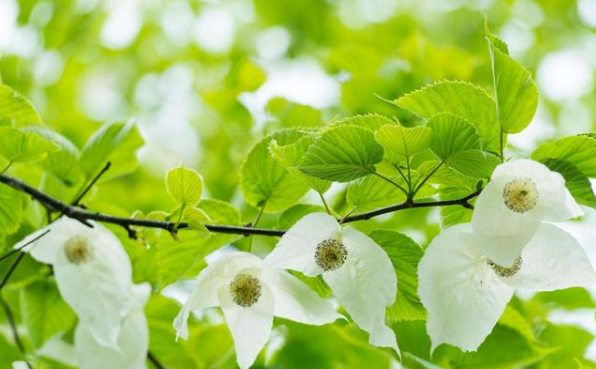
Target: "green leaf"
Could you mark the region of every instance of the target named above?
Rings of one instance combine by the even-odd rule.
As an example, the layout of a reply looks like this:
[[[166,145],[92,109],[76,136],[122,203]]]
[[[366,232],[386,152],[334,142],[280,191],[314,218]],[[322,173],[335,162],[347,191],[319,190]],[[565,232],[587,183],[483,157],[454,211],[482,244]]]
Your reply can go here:
[[[501,162],[497,156],[483,152],[479,150],[474,149],[472,150],[468,150],[457,152],[450,156],[446,161],[446,165],[458,171],[463,174],[472,178],[490,178],[496,166],[500,164]]]
[[[394,125],[399,126],[399,122],[378,114],[368,114],[364,115],[358,115],[350,117],[331,123],[330,127],[346,125],[353,126],[366,129],[373,132],[377,132],[381,127],[389,125],[389,126]]]
[[[403,202],[406,198],[404,192],[394,185],[376,176],[368,176],[351,183],[347,190],[346,200],[349,205],[361,212]],[[401,178],[390,178],[395,182],[400,182],[404,187],[407,186]]]
[[[322,194],[330,188],[332,182],[304,174],[298,169],[309,148],[316,140],[314,135],[305,135],[296,142],[292,144],[280,146],[275,139],[270,141],[269,150],[272,156],[292,175],[317,192]]]
[[[447,228],[453,225],[470,222],[472,217],[472,211],[461,206],[445,206],[440,209],[441,228]],[[464,190],[457,188],[447,188],[449,189],[442,190],[440,198],[442,200],[449,200],[462,198],[470,194],[470,191]]]
[[[288,229],[292,226],[299,220],[308,214],[316,212],[326,212],[325,207],[308,204],[298,204],[289,208],[283,212],[279,218],[278,223],[278,229]]]
[[[25,128],[26,132],[35,133],[49,141],[54,142],[61,150],[48,153],[46,159],[40,163],[44,169],[58,178],[64,183],[70,185],[74,184],[80,176],[79,160],[80,154],[78,149],[69,139],[45,126],[32,126]]]
[[[441,159],[446,161],[454,154],[462,151],[480,149],[479,136],[474,127],[461,117],[447,113],[436,115],[429,120],[427,126],[433,130],[432,138],[430,146],[432,151]]]
[[[34,162],[42,160],[51,152],[55,152],[60,150],[59,146],[35,133],[24,132],[20,130],[10,127],[0,127],[0,154],[7,160],[14,163],[19,162]]]
[[[116,122],[118,123],[107,124],[98,129],[90,138],[81,152],[80,164],[83,171],[87,178],[91,178],[104,168],[107,163],[111,162],[110,170],[102,177],[102,182],[132,172],[138,165],[138,160],[136,156],[136,152],[144,143],[143,139],[134,123],[128,123]]]
[[[541,145],[532,153],[531,158],[537,161],[544,162],[548,159],[557,159],[565,161],[574,165],[585,174],[588,178],[596,178],[596,139],[588,135],[579,135],[566,137],[550,142]]]
[[[55,284],[47,280],[30,283],[25,289],[21,290],[21,303],[23,314],[23,319],[26,325],[30,340],[35,348],[41,347],[45,341],[57,333],[70,329],[74,324],[76,319],[74,313],[70,308],[62,299]]]
[[[422,320],[426,319],[426,312],[419,299],[417,292],[418,283],[417,276],[417,270],[418,264],[423,255],[423,251],[418,244],[405,235],[394,231],[386,230],[376,230],[370,234],[370,237],[386,251],[395,269],[398,281],[398,290],[396,302],[387,311],[387,318],[391,320]]]
[[[561,290],[544,292],[537,293],[531,300],[531,302],[537,302],[544,306],[549,310],[564,310],[571,311],[579,309],[592,309],[596,308],[596,303],[590,294],[586,289],[578,287]]]
[[[529,342],[534,342],[536,339],[532,326],[528,321],[520,312],[510,305],[508,305],[502,315],[499,319],[498,323],[511,329],[515,330],[523,336]]]
[[[584,205],[596,208],[596,197],[592,189],[592,186],[587,176],[576,166],[568,161],[557,159],[547,159],[542,162],[553,171],[560,173],[565,178],[565,185],[578,203]]]
[[[0,85],[0,125],[11,125],[17,127],[25,126],[33,124],[43,124],[42,120],[33,105],[24,97],[6,85]]]
[[[162,288],[176,281],[182,276],[195,277],[205,265],[203,258],[220,247],[229,244],[242,237],[241,235],[214,233],[210,233],[209,237],[199,238],[189,232],[182,232],[178,234],[180,240],[176,241],[168,234],[164,234],[159,238],[157,246],[157,270],[160,287]],[[209,199],[202,199],[196,207],[209,217],[209,224],[220,225],[241,225],[241,216],[239,210],[224,201]]]
[[[209,223],[210,219],[208,215],[202,210],[197,208],[192,207],[184,210],[183,219],[188,222],[189,227],[194,230],[198,233],[200,237],[209,237],[210,233],[205,224]]]
[[[507,44],[500,38],[496,35],[491,32],[488,26],[488,22],[485,18],[485,37],[487,38],[488,42],[505,54],[509,55],[509,52]]]
[[[13,189],[3,184],[0,184],[0,240],[4,236],[12,234],[17,231],[24,216],[24,210],[27,198],[24,194]]]
[[[496,104],[494,99],[482,88],[466,82],[442,81],[415,91],[396,99],[394,103],[400,107],[409,111],[423,118],[428,119],[439,113],[451,113],[459,116],[474,125],[481,138],[484,151],[498,152],[500,147],[500,131],[496,114]]]
[[[532,79],[530,72],[506,53],[506,44],[488,31],[487,37],[492,68],[495,96],[497,103],[498,118],[500,125],[502,131],[508,133],[517,133],[526,128],[533,118],[538,106],[538,90],[536,85]]]
[[[309,149],[300,167],[303,172],[320,178],[340,182],[348,182],[375,172],[375,165],[383,160],[383,149],[374,139],[374,135],[371,131],[361,128],[350,126],[341,126],[325,131],[321,136]]]
[[[375,134],[375,138],[377,142],[387,149],[398,155],[408,158],[425,150],[430,146],[432,135],[432,130],[427,127],[419,127],[407,128],[400,125],[388,125],[380,128]]]
[[[296,130],[282,130],[264,138],[253,147],[241,168],[240,181],[240,186],[245,199],[252,206],[259,208],[264,207],[264,212],[277,212],[282,211],[294,204],[308,191],[308,187],[285,169],[269,152],[269,146],[273,139],[280,147],[295,143],[304,136],[303,132]]]
[[[171,198],[175,201],[177,205],[185,207],[189,206],[192,207],[198,203],[202,195],[203,189],[203,180],[200,174],[194,170],[184,167],[182,164],[181,166],[168,171],[166,175],[166,189]]]

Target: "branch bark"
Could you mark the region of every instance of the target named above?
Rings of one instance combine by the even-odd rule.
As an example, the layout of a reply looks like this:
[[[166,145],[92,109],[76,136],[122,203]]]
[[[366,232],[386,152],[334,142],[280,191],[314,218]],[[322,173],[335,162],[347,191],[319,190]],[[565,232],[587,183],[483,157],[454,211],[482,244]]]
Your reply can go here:
[[[118,225],[124,228],[131,234],[131,227],[135,226],[139,227],[158,228],[174,233],[179,229],[189,228],[188,224],[183,222],[178,225],[174,222],[129,218],[94,212],[75,206],[67,204],[44,193],[16,178],[0,174],[0,182],[11,187],[16,190],[27,194],[39,202],[50,211],[59,212],[68,217],[79,221],[92,227],[90,220]],[[344,223],[370,219],[376,216],[407,209],[416,208],[448,206],[462,206],[469,209],[474,209],[469,201],[480,194],[481,189],[463,198],[451,200],[427,202],[415,202],[409,199],[402,203],[359,214],[349,216],[343,219]],[[272,236],[279,237],[285,235],[285,230],[268,229],[242,226],[220,225],[205,225],[208,230],[215,233],[250,235]]]

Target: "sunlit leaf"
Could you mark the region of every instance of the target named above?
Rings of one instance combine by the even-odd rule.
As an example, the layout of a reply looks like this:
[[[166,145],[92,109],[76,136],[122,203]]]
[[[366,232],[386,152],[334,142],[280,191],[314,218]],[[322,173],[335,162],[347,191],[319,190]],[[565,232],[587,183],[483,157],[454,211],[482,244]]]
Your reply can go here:
[[[34,162],[42,160],[50,153],[59,151],[60,147],[51,141],[47,140],[38,134],[30,132],[26,132],[10,127],[0,127],[0,154],[7,160],[14,163],[19,162]]]
[[[203,180],[200,174],[194,170],[181,166],[168,171],[166,175],[166,188],[169,195],[176,203],[176,204],[184,207],[188,206],[192,207],[198,203],[202,195],[203,187]]]

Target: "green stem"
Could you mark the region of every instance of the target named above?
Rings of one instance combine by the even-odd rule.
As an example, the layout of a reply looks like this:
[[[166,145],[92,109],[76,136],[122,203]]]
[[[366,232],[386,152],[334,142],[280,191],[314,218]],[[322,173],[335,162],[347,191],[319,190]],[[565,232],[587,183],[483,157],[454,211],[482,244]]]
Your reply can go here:
[[[330,216],[332,214],[328,205],[325,199],[323,194],[319,192],[320,193],[318,193],[327,212]]]
[[[502,130],[500,132],[500,152],[501,162],[504,162],[504,134]]]
[[[11,161],[9,161],[6,167],[0,171],[0,175],[4,174],[12,165],[14,163]]]
[[[186,204],[184,202],[181,206],[180,211],[177,222],[176,221],[175,229],[177,230],[182,220]]]
[[[392,164],[392,165],[398,172],[404,180],[408,186],[408,191],[410,194],[412,189],[411,186],[411,181],[410,181],[399,167],[398,165],[394,164]]]
[[[376,172],[371,172],[371,173],[388,182],[392,184],[398,188],[406,194],[406,196],[409,196],[409,194],[407,190],[392,180]]]
[[[438,165],[418,184],[417,185],[412,195],[413,198],[420,190],[423,186],[436,172],[442,165],[444,162],[445,161],[440,161]]]

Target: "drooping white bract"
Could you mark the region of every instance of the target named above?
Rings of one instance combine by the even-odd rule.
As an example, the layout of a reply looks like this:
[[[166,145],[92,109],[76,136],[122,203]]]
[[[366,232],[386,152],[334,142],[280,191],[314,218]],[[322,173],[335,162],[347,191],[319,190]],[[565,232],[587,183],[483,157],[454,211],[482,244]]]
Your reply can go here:
[[[472,220],[474,232],[479,239],[482,250],[490,259],[504,266],[510,266],[520,254],[522,249],[534,235],[543,220],[550,221],[562,221],[582,215],[582,211],[566,188],[564,179],[559,173],[551,171],[548,167],[538,162],[526,159],[519,159],[502,164],[496,167],[487,186],[483,190],[476,202]]]
[[[143,310],[150,294],[150,285],[146,283],[133,286],[135,301],[131,311],[124,319],[116,343],[116,348],[103,346],[96,340],[90,328],[82,322],[76,327],[74,340],[76,355],[81,369],[99,369],[112,368],[145,369],[149,342],[149,332],[145,315]]]
[[[115,347],[122,320],[130,311],[134,302],[132,278],[132,270],[129,258],[117,237],[100,224],[93,223],[93,229],[73,219],[63,217],[48,226],[28,236],[14,247],[18,248],[50,229],[50,233],[23,249],[38,261],[52,265],[60,294],[76,313],[80,321],[88,327],[95,338],[102,345]]]
[[[577,286],[582,287],[592,286],[596,281],[595,273],[583,249],[571,235],[551,224],[542,223],[537,232],[511,267],[502,267],[490,260],[483,254],[478,242],[473,234],[471,225],[467,223],[451,227],[443,231],[432,241],[419,264],[418,270],[419,282],[418,292],[422,302],[428,311],[427,330],[431,338],[433,349],[442,343],[448,343],[467,351],[475,351],[495,326],[516,289],[536,291],[548,291]]]
[[[395,302],[397,290],[397,278],[392,264],[386,252],[366,235],[350,227],[342,228],[334,218],[325,213],[313,213],[305,216],[287,231],[274,249],[265,259],[265,265],[277,268],[297,270],[309,276],[321,275],[355,322],[364,330],[370,334],[369,341],[372,345],[392,348],[399,352],[394,332],[385,323],[385,309]]]
[[[244,252],[233,252],[224,255],[201,272],[198,278],[198,284],[173,323],[179,337],[188,339],[187,321],[191,311],[217,306],[221,307],[235,343],[238,365],[244,369],[250,367],[268,340],[272,329],[273,315],[307,324],[318,325],[330,323],[343,316],[335,312],[330,304],[321,298],[295,277],[282,270],[265,268],[261,259],[252,254]]]

